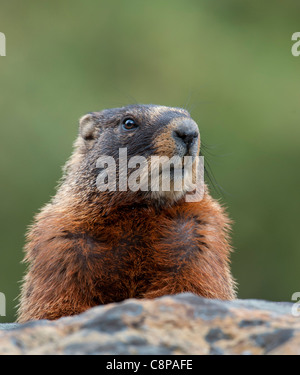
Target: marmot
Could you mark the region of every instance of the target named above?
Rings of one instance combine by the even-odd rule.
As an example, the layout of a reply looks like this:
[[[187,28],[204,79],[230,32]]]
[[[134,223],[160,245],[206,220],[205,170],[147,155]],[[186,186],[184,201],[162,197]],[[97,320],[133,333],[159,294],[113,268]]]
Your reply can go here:
[[[64,174],[54,198],[39,213],[28,233],[24,261],[29,264],[22,288],[18,317],[19,322],[40,319],[53,319],[78,314],[94,306],[134,298],[155,298],[163,295],[190,292],[209,298],[224,299],[235,299],[235,284],[229,268],[229,257],[231,250],[229,242],[230,221],[221,205],[211,197],[206,186],[203,198],[198,202],[185,202],[186,191],[166,193],[162,191],[154,193],[147,191],[98,191],[96,180],[100,172],[96,162],[101,155],[113,156],[118,162],[119,148],[127,148],[128,158],[141,155],[148,159],[152,155],[176,156],[199,155],[200,137],[198,127],[186,110],[156,105],[131,105],[87,114],[80,119],[79,135],[74,145],[74,152],[64,168]]]

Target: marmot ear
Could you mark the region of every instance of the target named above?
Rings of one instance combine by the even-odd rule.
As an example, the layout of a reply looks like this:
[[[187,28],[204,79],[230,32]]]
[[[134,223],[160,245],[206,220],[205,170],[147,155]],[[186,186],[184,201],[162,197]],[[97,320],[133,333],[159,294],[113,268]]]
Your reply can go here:
[[[79,131],[82,138],[87,141],[93,140],[96,138],[97,130],[97,126],[98,122],[96,116],[92,113],[88,114],[87,114],[80,118],[79,123]]]

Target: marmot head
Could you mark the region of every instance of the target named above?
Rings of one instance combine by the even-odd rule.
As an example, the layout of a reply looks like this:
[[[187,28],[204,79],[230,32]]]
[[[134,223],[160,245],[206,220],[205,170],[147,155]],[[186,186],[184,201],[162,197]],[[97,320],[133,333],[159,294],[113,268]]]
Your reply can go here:
[[[100,112],[92,112],[80,118],[79,135],[75,145],[75,151],[66,168],[66,174],[72,175],[72,179],[76,178],[76,186],[87,189],[87,195],[92,193],[102,195],[108,194],[111,198],[116,197],[125,204],[131,204],[142,199],[157,200],[161,202],[178,200],[186,193],[185,186],[179,192],[174,189],[175,181],[179,179],[183,182],[184,173],[183,169],[185,160],[187,165],[192,165],[191,170],[195,170],[200,147],[200,136],[197,124],[186,110],[179,108],[174,108],[156,105],[132,105],[121,108],[107,109]],[[167,164],[170,174],[170,186],[169,191],[162,188],[162,182],[164,178],[162,173]],[[154,182],[153,172],[156,166],[158,170],[158,189],[151,186],[151,176]],[[103,186],[112,182],[115,178],[116,189],[104,192]],[[174,173],[174,167],[175,163],[181,163],[181,174]],[[111,167],[115,168],[115,172],[108,169],[110,160],[112,160]],[[121,183],[122,172],[127,181]],[[67,178],[64,183],[72,181]],[[100,181],[104,184],[99,188]],[[131,182],[132,186],[127,185]]]

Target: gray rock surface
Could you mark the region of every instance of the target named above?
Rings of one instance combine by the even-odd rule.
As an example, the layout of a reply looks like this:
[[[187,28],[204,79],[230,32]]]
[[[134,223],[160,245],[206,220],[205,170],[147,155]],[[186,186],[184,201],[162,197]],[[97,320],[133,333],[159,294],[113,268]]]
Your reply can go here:
[[[23,324],[0,324],[0,354],[111,354],[115,355],[130,354],[150,354],[154,355],[171,354],[282,354],[300,354],[300,317],[292,316],[292,304],[254,300],[219,301],[206,299],[188,293],[175,296],[167,296],[153,300],[137,300],[131,299],[126,301],[93,308],[78,316],[62,318],[56,321],[35,321]]]

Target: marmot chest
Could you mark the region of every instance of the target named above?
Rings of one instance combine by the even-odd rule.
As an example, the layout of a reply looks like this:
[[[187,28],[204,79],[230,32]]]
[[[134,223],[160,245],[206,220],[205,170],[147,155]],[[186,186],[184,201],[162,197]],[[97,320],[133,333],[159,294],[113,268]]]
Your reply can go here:
[[[177,272],[199,255],[200,248],[204,241],[200,226],[198,220],[192,217],[179,214],[175,212],[170,213],[162,212],[158,214],[151,211],[139,211],[137,209],[130,211],[125,211],[114,216],[107,221],[103,227],[100,237],[106,253],[106,266],[111,265],[112,272],[114,272],[122,277],[147,278],[147,274]]]

